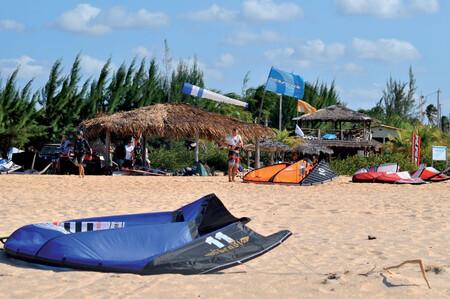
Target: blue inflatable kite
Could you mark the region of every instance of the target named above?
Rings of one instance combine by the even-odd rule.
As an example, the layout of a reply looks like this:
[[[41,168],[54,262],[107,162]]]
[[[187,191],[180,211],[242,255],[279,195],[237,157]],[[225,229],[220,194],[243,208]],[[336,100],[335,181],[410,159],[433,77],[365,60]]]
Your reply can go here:
[[[5,252],[12,257],[32,262],[50,265],[97,271],[134,273],[143,275],[165,273],[198,274],[212,272],[233,266],[261,255],[277,246],[291,235],[290,231],[284,230],[266,237],[258,234],[244,225],[251,219],[234,217],[213,193],[175,211],[165,212],[78,219],[61,222],[27,225],[18,229],[9,237],[3,240]]]

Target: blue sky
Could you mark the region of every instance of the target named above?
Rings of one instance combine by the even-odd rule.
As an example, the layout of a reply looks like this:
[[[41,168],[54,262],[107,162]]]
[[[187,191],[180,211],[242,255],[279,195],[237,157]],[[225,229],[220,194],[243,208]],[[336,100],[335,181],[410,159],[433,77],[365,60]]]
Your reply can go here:
[[[318,80],[328,83],[335,81],[342,99],[352,108],[369,108],[377,102],[388,78],[407,80],[409,66],[412,66],[417,79],[418,93],[429,94],[440,88],[443,114],[450,113],[450,61],[447,56],[450,51],[450,36],[446,31],[450,18],[449,1],[435,0],[350,0],[294,1],[290,0],[200,1],[143,1],[99,1],[3,0],[0,12],[0,71],[3,77],[9,74],[17,65],[21,65],[20,82],[34,78],[37,86],[46,80],[51,64],[60,57],[67,69],[78,52],[83,56],[83,71],[86,78],[98,73],[100,67],[110,56],[115,66],[131,61],[134,56],[162,58],[164,38],[168,40],[174,62],[180,59],[189,60],[196,56],[205,73],[207,87],[229,92],[240,92],[244,75],[250,70],[250,86],[263,85],[271,65],[298,73],[311,82]],[[431,94],[426,100],[434,103],[437,97]]]

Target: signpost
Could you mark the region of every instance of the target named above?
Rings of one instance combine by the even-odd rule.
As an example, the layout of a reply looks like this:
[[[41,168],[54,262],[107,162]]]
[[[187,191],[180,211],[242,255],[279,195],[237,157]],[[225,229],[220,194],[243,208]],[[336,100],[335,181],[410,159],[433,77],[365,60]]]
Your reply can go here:
[[[445,161],[446,163],[446,168],[448,165],[448,148],[445,146],[432,146],[432,163],[435,161]]]

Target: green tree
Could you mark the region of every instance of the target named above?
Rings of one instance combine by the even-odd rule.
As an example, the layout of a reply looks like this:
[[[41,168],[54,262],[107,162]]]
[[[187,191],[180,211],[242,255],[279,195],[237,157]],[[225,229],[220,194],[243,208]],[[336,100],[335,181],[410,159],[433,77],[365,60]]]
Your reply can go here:
[[[31,93],[32,80],[30,81],[21,89],[18,88],[16,82],[19,69],[16,69],[7,79],[4,87],[0,79],[0,153],[5,154],[8,147],[13,146],[22,147],[34,138],[40,136],[44,132],[43,128],[38,122],[39,113],[36,108],[38,93]]]
[[[41,124],[45,126],[46,130],[46,140],[55,142],[60,140],[60,134],[73,132],[77,126],[80,119],[80,113],[83,106],[83,100],[88,87],[85,83],[82,88],[79,88],[80,82],[80,56],[78,55],[72,65],[70,74],[66,76],[62,76],[61,60],[57,60],[52,67],[47,82],[41,92],[39,103],[42,107],[41,112]]]
[[[429,124],[433,126],[436,125],[437,121],[437,118],[438,110],[433,104],[429,104],[426,108],[425,113]]]

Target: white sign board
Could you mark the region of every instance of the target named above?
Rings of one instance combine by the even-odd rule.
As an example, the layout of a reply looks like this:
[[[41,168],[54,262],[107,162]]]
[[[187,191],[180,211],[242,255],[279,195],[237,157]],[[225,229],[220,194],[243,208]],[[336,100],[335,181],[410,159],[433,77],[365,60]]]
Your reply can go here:
[[[447,161],[447,150],[448,150],[446,146],[432,146],[432,160],[435,161]]]

